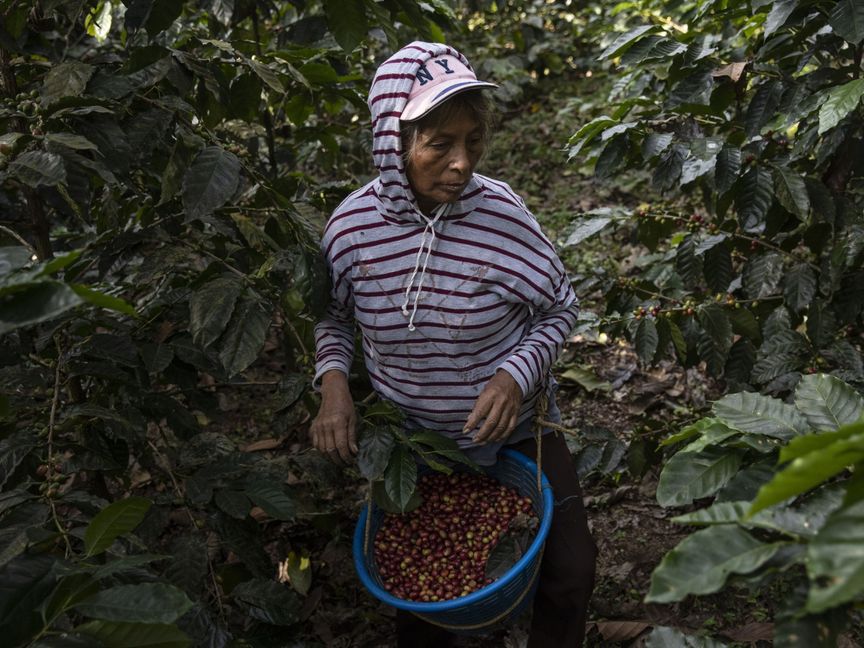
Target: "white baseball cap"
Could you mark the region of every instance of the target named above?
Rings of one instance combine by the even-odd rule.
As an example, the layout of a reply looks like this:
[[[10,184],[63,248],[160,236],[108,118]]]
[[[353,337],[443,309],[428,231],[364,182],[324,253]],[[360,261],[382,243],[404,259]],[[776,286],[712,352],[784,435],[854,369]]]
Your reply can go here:
[[[498,88],[496,84],[478,80],[474,72],[457,58],[448,54],[430,59],[417,70],[409,97],[400,117],[400,121],[414,121],[424,116],[444,101],[461,92],[483,88]]]

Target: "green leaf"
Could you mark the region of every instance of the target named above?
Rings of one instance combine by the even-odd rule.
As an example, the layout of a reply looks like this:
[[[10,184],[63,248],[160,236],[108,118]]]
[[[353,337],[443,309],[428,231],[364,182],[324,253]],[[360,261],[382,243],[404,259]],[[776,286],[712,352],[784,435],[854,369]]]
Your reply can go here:
[[[671,133],[652,133],[643,140],[641,152],[644,159],[648,160],[658,155],[667,149],[675,136]]]
[[[243,285],[235,276],[217,277],[195,292],[190,299],[190,329],[194,342],[202,347],[206,348],[215,342],[223,333],[234,312],[236,302],[243,290]]]
[[[189,637],[174,625],[114,622],[106,621],[92,621],[74,628],[75,632],[90,636],[98,640],[104,648],[186,648],[189,644]]]
[[[235,0],[210,0],[210,10],[213,16],[221,23],[227,27],[231,25],[232,20],[235,8]]]
[[[668,603],[682,600],[691,594],[703,595],[720,591],[731,574],[747,574],[753,572],[772,558],[785,543],[763,544],[736,526],[712,526],[698,531],[685,539],[666,555],[652,574],[650,590],[645,600],[650,603]]]
[[[385,492],[390,499],[403,513],[407,509],[412,496],[416,488],[417,468],[415,461],[411,453],[402,444],[395,447],[384,475]]]
[[[246,487],[245,492],[252,502],[261,507],[270,517],[285,521],[292,521],[296,516],[296,506],[294,500],[275,484],[265,481],[255,481]]]
[[[808,423],[795,407],[773,398],[748,392],[741,392],[727,395],[713,404],[713,413],[730,426],[743,432],[761,435],[787,440],[804,433],[808,430]]]
[[[0,290],[0,336],[16,329],[53,319],[59,316],[82,303],[82,299],[70,286],[58,281],[44,281],[35,283],[16,284],[13,292]]]
[[[140,497],[129,497],[129,498],[112,503],[97,514],[87,527],[84,538],[86,554],[88,557],[100,554],[112,544],[117,537],[133,530],[143,519],[152,504],[150,500]]]
[[[0,248],[0,277],[9,274],[14,271],[25,267],[31,260],[32,252],[23,246],[4,246]]]
[[[829,22],[835,33],[854,45],[858,45],[864,38],[864,6],[859,0],[839,0],[832,10]]]
[[[741,180],[741,189],[735,197],[735,203],[738,213],[738,219],[742,229],[748,232],[760,232],[764,229],[766,215],[773,201],[774,190],[772,176],[768,169],[758,166],[754,166],[745,173]]]
[[[758,321],[750,310],[742,307],[729,310],[727,314],[732,325],[732,329],[735,334],[744,336],[755,342],[760,341],[761,335]]]
[[[91,150],[98,151],[98,147],[92,142],[83,136],[65,132],[49,133],[45,135],[45,140],[49,142],[56,143],[75,150]]]
[[[711,290],[717,293],[726,292],[729,288],[734,272],[732,265],[732,254],[724,241],[708,250],[705,254],[705,261],[703,271],[705,274],[705,282]]]
[[[170,27],[174,22],[182,13],[184,4],[175,0],[154,0],[150,11],[146,21],[145,28],[150,38],[152,38]]]
[[[662,155],[660,161],[657,165],[652,176],[652,183],[655,188],[661,191],[666,191],[675,187],[680,177],[684,161],[686,159],[688,151],[687,147],[680,143],[676,143]]]
[[[783,264],[782,257],[773,251],[751,257],[744,268],[743,277],[744,287],[748,297],[755,299],[761,299],[776,293],[783,275]]]
[[[859,420],[864,412],[864,398],[848,384],[833,376],[822,374],[814,374],[802,377],[795,391],[795,406],[806,416],[810,426],[819,431],[830,431]]]
[[[659,28],[655,25],[642,25],[617,36],[603,51],[598,57],[598,60],[603,60],[621,55],[624,52],[646,33],[655,31]]]
[[[42,625],[38,608],[50,595],[55,584],[56,578],[53,568],[55,563],[55,557],[40,553],[22,555],[5,565],[0,572],[0,630],[3,634],[3,644],[9,646],[20,646],[27,645],[39,631]]]
[[[597,158],[594,169],[594,175],[599,180],[606,180],[613,176],[615,173],[620,171],[626,159],[630,146],[630,141],[627,134],[623,133],[612,138]]]
[[[408,440],[412,448],[422,453],[425,460],[430,461],[430,454],[435,454],[451,461],[463,464],[475,470],[480,470],[479,466],[470,459],[460,448],[456,440],[432,430],[419,430],[411,433]]]
[[[77,61],[68,61],[52,67],[45,76],[41,90],[42,105],[46,106],[59,99],[70,96],[80,96],[84,91],[89,80],[95,72],[96,67]]]
[[[74,250],[69,252],[58,255],[44,263],[40,272],[40,276],[50,276],[67,267],[78,259],[84,250]]]
[[[578,365],[574,366],[570,366],[560,374],[562,380],[575,382],[590,392],[596,390],[607,392],[612,390],[611,384],[599,378],[590,365]]]
[[[54,186],[66,182],[67,175],[63,160],[60,155],[43,151],[27,151],[13,159],[8,168],[8,173],[30,187],[35,188],[42,186]]]
[[[114,557],[108,562],[97,566],[91,571],[93,578],[99,580],[111,577],[115,575],[138,571],[140,567],[158,561],[166,560],[169,556],[156,554],[135,554],[118,558]]]
[[[77,611],[86,616],[107,621],[139,622],[172,624],[192,607],[192,603],[182,591],[173,586],[160,583],[144,583],[135,585],[121,585],[102,590],[73,606]]]
[[[676,268],[681,277],[687,286],[697,286],[703,274],[702,261],[700,256],[696,254],[696,242],[693,235],[687,235],[677,247],[675,262]]]
[[[864,589],[864,553],[861,549],[864,545],[864,500],[834,512],[807,547],[807,559],[806,563],[811,582],[807,604],[807,612],[818,613],[858,599]]]
[[[257,75],[248,73],[240,73],[231,82],[229,99],[230,103],[230,113],[232,117],[253,123],[258,117],[260,113],[262,94],[262,88],[261,81]]]
[[[785,24],[789,17],[798,5],[798,0],[775,0],[775,1],[765,21],[764,28],[764,33],[765,39]]]
[[[61,578],[57,585],[48,597],[38,606],[46,627],[50,627],[58,617],[83,599],[90,597],[99,590],[98,581],[89,574],[78,572]]]
[[[207,216],[223,205],[234,195],[240,180],[240,162],[236,156],[218,146],[207,146],[198,155],[184,176],[182,197],[184,209],[189,220]]]
[[[817,278],[811,267],[805,263],[801,263],[790,269],[784,277],[784,297],[786,305],[796,313],[800,313],[809,307],[817,289]]]
[[[129,33],[133,33],[142,27],[147,19],[152,6],[153,0],[131,0],[123,16],[125,27]]]
[[[19,466],[27,457],[34,448],[40,446],[40,441],[34,432],[26,428],[11,434],[0,440],[0,487],[4,486]]]
[[[311,562],[307,555],[302,555],[292,551],[284,562],[287,575],[291,585],[301,596],[306,596],[311,586],[312,580],[312,575]]]
[[[282,80],[277,72],[266,64],[256,60],[249,59],[246,62],[255,74],[269,87],[277,93],[284,93],[285,89]],[[303,81],[309,82],[303,77]]]
[[[847,467],[864,459],[864,432],[860,432],[797,458],[760,489],[751,507],[749,514],[752,515],[767,507],[803,493],[823,483],[832,477],[844,471]]]
[[[752,138],[759,134],[763,125],[772,117],[778,108],[783,89],[782,83],[778,80],[772,78],[759,85],[748,107],[745,119],[745,137]]]
[[[258,357],[264,344],[271,319],[271,315],[259,301],[252,296],[244,295],[236,305],[230,321],[223,337],[219,354],[219,358],[229,375],[233,376],[249,367]]]
[[[670,319],[666,319],[661,324],[661,326],[668,326],[669,330],[669,336],[680,362],[683,362],[687,355],[687,343],[680,328],[675,322]]]
[[[133,317],[137,317],[137,312],[133,306],[121,298],[101,292],[80,284],[69,284],[72,290],[85,301],[98,307],[122,313]]]
[[[365,2],[342,2],[338,0],[324,0],[324,8],[330,30],[341,47],[347,52],[352,52],[365,38],[368,28],[367,18],[365,10]]]
[[[580,152],[582,148],[593,140],[598,135],[608,127],[619,123],[618,120],[604,115],[592,119],[589,123],[584,125],[575,133],[570,137],[569,142],[571,149],[569,155],[571,159]]]
[[[837,329],[837,319],[831,307],[820,300],[814,300],[810,305],[807,315],[807,320],[806,324],[807,336],[812,344],[813,348],[820,349],[829,345],[834,340]]]
[[[834,87],[828,92],[827,98],[820,108],[818,134],[821,135],[838,125],[841,120],[858,107],[864,92],[864,79],[856,79],[843,85]]]
[[[247,516],[252,506],[250,500],[244,493],[235,490],[221,489],[214,494],[214,502],[221,510],[235,519],[242,520]]]
[[[758,528],[781,533],[799,540],[816,536],[830,514],[841,506],[843,489],[828,486],[817,491],[813,496],[808,498],[798,507],[780,506],[761,511],[752,517],[747,517],[751,501],[730,501],[716,502],[707,508],[673,518],[674,523],[704,526],[723,524],[738,524],[746,528]]]
[[[839,441],[843,441],[864,431],[864,423],[857,421],[845,425],[832,431],[825,431],[817,433],[804,435],[793,439],[780,450],[779,463],[785,463],[823,449]]]
[[[708,105],[712,88],[714,84],[711,68],[705,64],[695,69],[689,70],[687,74],[676,83],[668,94],[665,106],[667,110],[679,108],[683,105]],[[686,108],[680,112],[688,112]]]
[[[659,338],[657,328],[655,322],[652,318],[645,317],[640,320],[635,333],[634,343],[637,354],[643,363],[648,364],[652,361],[657,349]]]
[[[272,625],[283,626],[289,626],[299,621],[301,605],[300,599],[292,589],[271,579],[260,578],[239,584],[231,591],[231,597],[242,603],[250,617]]]
[[[601,216],[575,220],[575,227],[570,233],[563,246],[568,247],[578,244],[604,229],[613,219],[609,217]]]
[[[712,495],[722,488],[736,473],[740,465],[740,456],[724,448],[708,448],[698,453],[680,452],[673,456],[664,466],[659,479],[656,495],[658,503],[664,507],[677,506],[689,504],[696,499]]]
[[[774,181],[775,195],[782,206],[803,221],[807,218],[810,208],[810,200],[805,181],[801,176],[785,166],[777,166],[774,171]]]
[[[737,181],[741,166],[741,151],[738,147],[725,146],[718,155],[715,170],[715,185],[719,194],[725,194]]]
[[[716,304],[710,304],[699,310],[698,317],[703,329],[699,336],[697,343],[697,350],[700,358],[704,360],[711,375],[720,376],[724,368],[732,342],[732,326],[723,308]]]
[[[485,576],[487,579],[496,580],[500,578],[510,570],[521,558],[524,553],[522,546],[513,532],[507,532],[495,544],[490,553],[485,565]]]
[[[645,638],[644,648],[726,648],[727,644],[721,642],[709,637],[685,634],[676,629],[670,627],[656,626]]]

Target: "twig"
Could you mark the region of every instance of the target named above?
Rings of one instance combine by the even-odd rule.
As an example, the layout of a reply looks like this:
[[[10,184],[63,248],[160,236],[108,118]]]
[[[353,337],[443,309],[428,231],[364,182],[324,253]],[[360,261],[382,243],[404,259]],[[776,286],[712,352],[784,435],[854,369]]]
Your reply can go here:
[[[284,321],[287,327],[296,339],[299,346],[304,356],[305,357],[309,355],[308,351],[299,332],[290,320],[290,318],[285,318]]]
[[[568,428],[558,423],[557,423],[543,419],[538,420],[538,422],[541,426],[565,433],[574,436],[579,436],[580,434],[578,431],[571,428]]]
[[[0,230],[13,237],[25,247],[27,248],[31,255],[36,255],[36,249],[22,237],[12,229],[7,227],[3,225],[0,225]]]
[[[49,486],[46,495],[51,511],[54,523],[64,540],[66,547],[66,559],[72,554],[72,548],[68,536],[58,517],[55,504],[51,490],[55,485],[54,477],[55,473],[54,468],[53,443],[57,410],[60,394],[62,350],[59,340],[55,337],[55,344],[57,351],[52,402],[49,415],[47,443],[47,467],[45,479]]]
[[[364,534],[364,555],[368,555],[369,549],[368,544],[371,525],[372,507],[372,498],[371,491],[372,483],[370,479],[369,488],[367,492],[367,511]]]

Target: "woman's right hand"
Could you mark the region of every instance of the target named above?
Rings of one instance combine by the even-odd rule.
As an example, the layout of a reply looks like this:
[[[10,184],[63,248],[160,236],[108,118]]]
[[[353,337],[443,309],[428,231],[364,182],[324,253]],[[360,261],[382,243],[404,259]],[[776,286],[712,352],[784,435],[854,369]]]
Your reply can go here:
[[[348,385],[347,377],[342,371],[332,370],[322,375],[321,390],[321,405],[318,413],[310,427],[310,437],[313,447],[324,453],[335,463],[349,464],[358,451],[356,443],[356,413],[352,397]]]

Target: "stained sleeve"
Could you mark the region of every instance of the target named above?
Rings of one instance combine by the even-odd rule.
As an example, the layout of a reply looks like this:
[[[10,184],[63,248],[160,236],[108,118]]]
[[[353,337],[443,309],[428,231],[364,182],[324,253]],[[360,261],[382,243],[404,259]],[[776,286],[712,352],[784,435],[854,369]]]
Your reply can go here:
[[[329,370],[340,370],[348,376],[353,359],[355,332],[354,301],[350,281],[344,278],[339,281],[339,269],[334,267],[325,251],[328,247],[329,237],[322,239],[322,249],[330,274],[331,291],[329,304],[324,317],[316,324],[314,331],[316,354],[316,368],[313,386],[317,392],[320,388],[321,377]]]
[[[525,335],[509,357],[495,369],[504,369],[515,379],[525,397],[532,395],[542,384],[561,351],[566,340],[576,323],[579,311],[578,300],[560,259],[554,252],[538,257],[538,264],[543,263],[542,283],[530,285],[519,285],[520,292],[528,296],[533,315]],[[537,235],[543,246],[553,248],[537,226]]]

